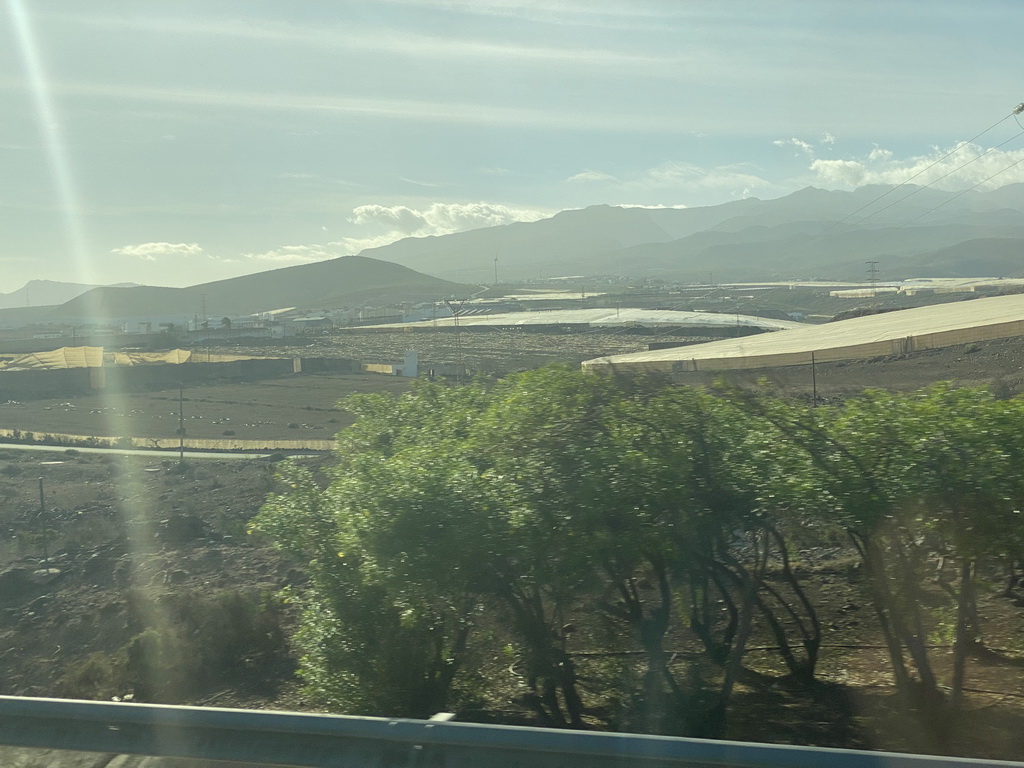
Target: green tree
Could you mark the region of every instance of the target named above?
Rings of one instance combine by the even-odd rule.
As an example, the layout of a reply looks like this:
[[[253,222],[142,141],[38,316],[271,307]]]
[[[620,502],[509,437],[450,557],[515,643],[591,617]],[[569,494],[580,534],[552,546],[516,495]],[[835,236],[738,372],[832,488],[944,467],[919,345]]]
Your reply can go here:
[[[634,726],[650,731],[717,735],[734,685],[743,670],[744,647],[760,619],[777,641],[794,677],[812,677],[820,636],[816,617],[788,563],[784,511],[775,494],[779,465],[771,423],[718,396],[690,389],[663,390],[646,381],[623,382],[553,366],[515,376],[487,388],[477,384],[457,389],[425,384],[400,397],[357,396],[343,403],[358,421],[339,436],[338,465],[323,489],[295,467],[282,477],[289,489],[268,502],[255,524],[309,563],[314,588],[305,596],[302,673],[320,698],[346,710],[382,714],[429,714],[446,706],[458,673],[473,650],[471,629],[482,620],[509,638],[525,680],[525,701],[545,724],[582,727],[585,713],[573,651],[574,620],[594,608],[625,629],[646,656],[640,691],[627,693],[638,702]],[[701,682],[680,679],[670,666],[664,638],[685,619],[723,671],[724,682],[708,697]],[[770,561],[781,564],[782,579],[771,583],[765,575]]]
[[[923,748],[943,747],[962,695],[968,651],[978,637],[975,585],[978,564],[1006,555],[1019,540],[1015,484],[1022,468],[1019,444],[1020,404],[995,401],[988,392],[939,385],[910,395],[870,391],[836,408],[805,409],[779,401],[746,403],[770,420],[814,465],[801,474],[805,503],[817,495],[820,520],[840,523],[860,555],[866,584],[889,654],[898,691],[905,707],[922,715]],[[955,604],[953,673],[947,698],[928,648],[933,622],[924,607],[928,601],[924,590],[936,560],[958,565],[957,586],[941,582]]]
[[[311,692],[324,702],[347,712],[425,717],[446,709],[453,681],[466,652],[474,608],[465,572],[452,562],[460,541],[459,522],[474,519],[478,503],[475,473],[448,451],[444,434],[431,442],[413,421],[391,420],[396,411],[427,418],[442,410],[439,395],[462,396],[433,390],[409,398],[394,410],[386,398],[358,398],[346,405],[363,417],[339,442],[339,463],[327,488],[320,488],[308,473],[293,465],[282,470],[287,492],[271,497],[253,525],[274,537],[283,547],[307,561],[313,587],[303,596],[304,616],[298,642],[303,651],[301,670]],[[420,437],[411,441],[410,430]]]

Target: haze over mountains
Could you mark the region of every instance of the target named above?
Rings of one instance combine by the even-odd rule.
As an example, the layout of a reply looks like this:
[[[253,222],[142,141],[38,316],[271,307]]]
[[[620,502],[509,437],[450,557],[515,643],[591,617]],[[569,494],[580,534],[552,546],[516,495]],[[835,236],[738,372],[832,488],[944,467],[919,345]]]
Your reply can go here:
[[[882,281],[914,277],[1024,277],[1024,184],[1013,184],[989,191],[949,192],[920,187],[866,187],[850,192],[808,188],[776,200],[744,199],[716,206],[689,209],[598,206],[562,212],[545,220],[485,228],[438,237],[408,238],[352,256],[181,288],[140,286],[99,288],[38,280],[11,294],[0,294],[0,318],[4,323],[59,322],[162,316],[192,316],[204,307],[211,316],[244,314],[288,306],[311,309],[390,304],[470,295],[482,283],[545,277],[604,274],[685,282],[831,279],[863,282],[866,261],[878,261]]]
[[[189,317],[205,308],[211,316],[241,315],[291,306],[310,309],[331,309],[347,306],[382,305],[394,302],[434,300],[452,296],[464,296],[478,288],[434,278],[395,264],[357,256],[350,256],[316,263],[283,268],[182,288],[145,286],[92,288],[57,306],[12,308],[0,311],[0,318],[6,323],[78,322],[86,319],[97,321],[149,317]]]
[[[21,288],[9,293],[0,293],[0,309],[49,306],[61,304],[99,286],[45,280],[31,280]],[[117,287],[129,287],[135,284],[125,283]]]
[[[909,185],[898,188],[867,186],[851,192],[807,188],[774,201],[749,198],[711,207],[686,209],[657,209],[599,206],[562,212],[549,219],[428,238],[409,238],[381,247],[362,251],[362,255],[398,263],[434,275],[471,282],[492,280],[497,257],[499,280],[600,273],[706,283],[711,271],[715,281],[825,279],[864,280],[866,260],[878,260],[881,279],[916,277],[1024,276],[1024,259],[1013,260],[1014,247],[1024,256],[1024,184],[1013,184],[989,191],[949,192]]]

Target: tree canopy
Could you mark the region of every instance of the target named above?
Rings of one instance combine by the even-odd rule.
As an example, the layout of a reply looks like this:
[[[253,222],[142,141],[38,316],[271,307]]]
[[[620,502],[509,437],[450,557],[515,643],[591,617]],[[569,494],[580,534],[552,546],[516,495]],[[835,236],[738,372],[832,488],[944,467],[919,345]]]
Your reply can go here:
[[[551,366],[499,381],[456,387],[424,382],[403,396],[357,395],[340,404],[359,418],[338,436],[337,462],[324,483],[294,464],[282,470],[283,491],[271,497],[253,525],[307,564],[312,586],[302,594],[302,671],[311,692],[342,712],[423,717],[492,696],[509,696],[548,725],[584,727],[595,718],[594,700],[611,696],[618,703],[613,726],[654,732],[710,736],[721,735],[736,682],[770,674],[750,667],[746,650],[754,637],[776,649],[775,677],[812,685],[822,645],[821,625],[793,551],[845,538],[862,563],[865,588],[883,637],[903,706],[934,723],[950,722],[960,707],[969,651],[984,639],[975,607],[978,572],[1015,566],[1024,545],[1020,508],[1024,470],[1024,402],[994,399],[986,391],[939,386],[909,395],[869,391],[838,406],[813,408],[760,392],[661,386],[645,380],[622,381]],[[948,622],[956,655],[948,690],[938,677],[928,637]],[[925,609],[926,570],[938,559],[938,586],[948,594],[948,621]],[[682,659],[668,643],[693,642],[700,652]]]

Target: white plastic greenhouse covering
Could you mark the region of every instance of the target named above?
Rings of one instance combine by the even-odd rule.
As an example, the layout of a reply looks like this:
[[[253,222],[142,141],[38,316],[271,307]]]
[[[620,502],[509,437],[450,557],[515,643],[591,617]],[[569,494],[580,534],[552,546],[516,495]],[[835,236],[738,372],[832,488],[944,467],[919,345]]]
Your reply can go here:
[[[126,366],[172,364],[180,364],[192,362],[227,362],[250,358],[246,356],[209,354],[180,349],[176,349],[160,352],[107,352],[103,347],[85,346],[77,346],[21,355],[5,362],[0,362],[0,370],[50,370],[72,368],[97,368],[107,366]]]
[[[459,326],[496,326],[500,327],[538,325],[587,325],[595,327],[641,327],[664,326],[695,327],[701,326],[720,327],[753,327],[772,331],[801,327],[802,323],[731,313],[720,313],[673,310],[654,310],[634,308],[597,308],[593,309],[540,310],[536,311],[459,316]],[[433,320],[363,327],[374,328],[396,328],[450,327],[454,325],[454,318],[446,317]]]
[[[834,361],[889,356],[979,341],[1024,335],[1024,295],[1010,295],[943,304],[862,317],[820,325],[808,326],[762,335],[653,351],[604,357],[583,362],[583,370],[662,373],[767,368],[808,364]]]

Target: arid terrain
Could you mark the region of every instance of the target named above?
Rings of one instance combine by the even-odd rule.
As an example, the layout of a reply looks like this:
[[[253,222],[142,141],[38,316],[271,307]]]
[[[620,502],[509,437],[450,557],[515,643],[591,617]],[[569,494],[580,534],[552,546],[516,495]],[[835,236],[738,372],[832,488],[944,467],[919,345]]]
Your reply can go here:
[[[126,457],[57,449],[40,454],[0,449],[0,694],[117,698],[264,708],[311,709],[295,676],[296,659],[289,643],[296,617],[279,590],[304,583],[302,564],[286,561],[269,543],[247,535],[246,526],[276,482],[271,461],[189,460],[182,466],[174,456]],[[821,606],[827,634],[818,685],[811,690],[767,688],[750,679],[740,686],[728,736],[743,739],[885,749],[914,748],[890,701],[891,681],[869,603],[861,591],[854,557],[838,543],[836,548],[799,553],[800,574]],[[261,382],[197,387],[185,392],[188,434],[291,437],[299,430],[329,437],[351,419],[332,405],[353,391],[400,392],[410,385],[405,379],[367,374],[291,376]],[[997,574],[989,574],[980,604],[987,653],[970,661],[968,707],[973,711],[960,750],[964,754],[1011,758],[1024,752],[1024,615],[1020,593],[1005,597]],[[908,390],[945,378],[966,385],[992,385],[1002,395],[1019,392],[1024,380],[1024,341],[1008,340],[887,359],[818,366],[817,381],[820,398],[843,397],[869,385]],[[177,425],[177,391],[0,404],[0,426],[36,431],[172,435]],[[482,369],[486,359],[507,370],[527,365],[535,357],[574,359],[644,347],[644,337],[594,338],[529,334],[514,336],[516,355],[494,349],[492,335],[464,334],[461,340],[468,368]],[[273,348],[274,353],[356,356],[355,341],[370,346],[384,360],[401,355],[409,336],[365,333],[340,344],[332,337],[301,347]],[[528,723],[531,715],[516,701],[515,669],[499,664],[492,673],[507,679],[508,698],[460,714],[464,719]],[[598,681],[610,671],[605,661],[586,657],[586,632],[577,639],[581,675],[592,680],[593,726],[600,727],[614,703],[602,700]],[[747,375],[748,383],[764,377],[791,395],[810,395],[810,370],[786,369]],[[770,656],[758,643],[749,650],[749,666],[772,672]],[[416,338],[422,359],[447,357],[452,347],[426,347]],[[315,470],[331,465],[330,454],[298,459]],[[675,638],[680,655],[696,652],[692,639]],[[936,589],[937,606],[946,598]]]
[[[279,378],[247,383],[224,383],[186,389],[180,393],[177,387],[149,392],[103,393],[38,400],[0,402],[0,426],[25,432],[148,438],[174,438],[179,425],[179,404],[187,437],[215,439],[223,436],[267,440],[310,439],[329,440],[352,419],[334,407],[339,399],[357,392],[402,392],[411,384],[409,379],[382,375],[314,374]]]

